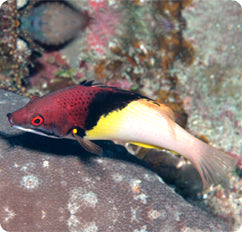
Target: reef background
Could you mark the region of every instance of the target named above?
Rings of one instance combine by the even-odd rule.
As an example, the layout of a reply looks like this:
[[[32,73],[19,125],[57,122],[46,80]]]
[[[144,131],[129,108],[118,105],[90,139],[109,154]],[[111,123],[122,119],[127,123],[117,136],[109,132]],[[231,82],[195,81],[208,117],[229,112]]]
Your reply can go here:
[[[242,33],[241,26],[241,7],[236,2],[228,1],[193,1],[193,6],[184,11],[184,16],[187,20],[189,24],[185,33],[186,38],[193,42],[196,53],[196,57],[192,65],[186,68],[181,67],[180,63],[176,63],[175,68],[177,72],[180,84],[177,89],[185,101],[185,109],[189,116],[188,123],[188,127],[196,134],[202,134],[207,136],[212,144],[225,150],[238,155],[241,153],[241,132],[242,127],[241,120],[242,116],[241,107],[241,89],[242,85],[241,78],[241,65],[242,61],[241,56],[242,43],[241,39]]]
[[[193,134],[200,135],[205,135],[209,140],[210,144],[227,152],[241,156],[242,146],[242,103],[241,94],[242,84],[241,77],[242,71],[241,67],[242,61],[241,55],[242,51],[242,31],[241,8],[238,3],[226,0],[214,1],[194,0],[191,7],[184,10],[183,14],[189,24],[183,35],[193,44],[195,51],[195,58],[193,64],[188,67],[184,67],[178,62],[174,65],[174,70],[177,74],[179,81],[177,86],[177,90],[184,101],[184,106],[188,116],[188,122],[187,127]],[[226,218],[230,215],[233,210],[237,225],[241,225],[242,221],[241,214],[242,210],[240,201],[241,197],[241,189],[242,183],[240,179],[239,183],[232,178],[232,183],[238,186],[237,193],[232,190],[228,197],[221,193],[218,189],[204,197],[207,198],[207,204],[212,207],[212,211]]]

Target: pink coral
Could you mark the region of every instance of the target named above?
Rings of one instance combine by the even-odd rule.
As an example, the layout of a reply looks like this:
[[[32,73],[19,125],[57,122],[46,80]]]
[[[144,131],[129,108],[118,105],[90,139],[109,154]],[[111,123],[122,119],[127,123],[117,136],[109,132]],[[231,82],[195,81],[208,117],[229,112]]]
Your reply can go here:
[[[51,82],[52,80],[56,79],[56,73],[64,68],[68,68],[69,67],[67,61],[62,57],[61,53],[53,52],[49,53],[44,53],[38,60],[38,62],[36,66],[38,72],[34,75],[31,75],[31,79],[30,77],[29,80],[30,87],[37,86],[38,86],[42,89],[45,85],[48,86]]]
[[[93,10],[93,13],[89,16],[91,16],[91,22],[89,26],[90,31],[89,35],[87,39],[88,43],[88,47],[96,52],[103,53],[104,53],[104,51],[108,46],[109,41],[118,33],[119,29],[119,25],[123,24],[122,23],[122,13],[120,10],[116,10],[112,8],[112,7],[108,5],[107,1],[95,1],[93,0],[88,2]]]

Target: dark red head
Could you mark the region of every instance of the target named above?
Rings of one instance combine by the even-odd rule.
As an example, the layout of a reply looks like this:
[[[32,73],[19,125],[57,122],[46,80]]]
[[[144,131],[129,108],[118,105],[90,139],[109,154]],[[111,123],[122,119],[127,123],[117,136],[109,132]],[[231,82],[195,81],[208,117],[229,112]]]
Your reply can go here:
[[[61,137],[66,135],[70,129],[72,123],[68,120],[68,113],[64,111],[58,106],[53,103],[50,99],[44,97],[42,98],[35,98],[31,99],[29,103],[22,108],[12,113],[7,114],[8,119],[11,126],[15,128],[20,129],[31,132],[48,136],[57,137]]]
[[[15,128],[43,135],[54,137],[63,137],[67,136],[71,132],[73,128],[79,127],[84,128],[87,114],[88,106],[88,101],[90,101],[91,97],[87,97],[86,88],[82,86],[78,87],[74,87],[68,88],[52,93],[40,98],[36,97],[32,98],[29,103],[22,108],[14,112],[7,115],[10,125]]]

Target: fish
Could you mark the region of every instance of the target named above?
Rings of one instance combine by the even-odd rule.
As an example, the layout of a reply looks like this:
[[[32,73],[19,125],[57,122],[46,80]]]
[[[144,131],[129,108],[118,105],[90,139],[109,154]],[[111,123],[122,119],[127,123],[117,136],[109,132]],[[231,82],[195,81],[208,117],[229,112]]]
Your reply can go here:
[[[167,149],[179,154],[191,161],[200,175],[205,189],[214,184],[228,185],[228,174],[235,169],[237,162],[236,158],[224,152],[219,150],[200,140],[181,127],[176,123],[173,111],[167,106],[135,92],[124,90],[114,87],[110,87],[100,84],[96,84],[92,81],[83,81],[78,85],[58,90],[41,97],[34,97],[22,108],[12,113],[8,113],[7,116],[10,126],[14,128],[54,138],[59,138],[76,139],[79,143],[86,151],[99,155],[103,153],[103,149],[92,141],[95,140],[111,140],[134,144],[143,147],[153,149]]]
[[[20,27],[21,31],[31,37],[42,45],[47,46],[59,46],[64,45],[69,42],[75,39],[78,35],[82,33],[89,24],[90,18],[86,12],[80,11],[76,9],[71,5],[67,2],[63,1],[43,1],[29,9],[28,13],[22,13],[26,9],[21,10],[22,14],[20,18]]]

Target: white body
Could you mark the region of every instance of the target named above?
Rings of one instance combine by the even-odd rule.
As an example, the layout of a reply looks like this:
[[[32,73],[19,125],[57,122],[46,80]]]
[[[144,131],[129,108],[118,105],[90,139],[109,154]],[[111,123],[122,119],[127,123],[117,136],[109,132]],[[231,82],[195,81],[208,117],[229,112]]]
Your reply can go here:
[[[119,140],[124,142],[128,142],[151,148],[165,148],[176,152],[188,158],[192,162],[199,172],[204,184],[204,187],[208,187],[211,183],[224,182],[226,179],[227,172],[236,165],[236,160],[227,154],[220,151],[199,140],[175,123],[173,119],[173,115],[170,109],[164,105],[160,105],[151,101],[147,101],[146,99],[141,99],[130,103],[124,108],[118,111],[113,111],[106,116],[102,116],[95,127],[91,130],[86,132],[86,138],[92,140]]]

